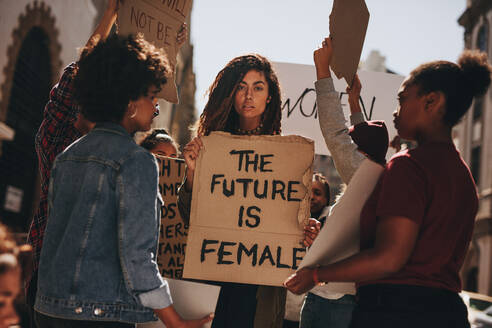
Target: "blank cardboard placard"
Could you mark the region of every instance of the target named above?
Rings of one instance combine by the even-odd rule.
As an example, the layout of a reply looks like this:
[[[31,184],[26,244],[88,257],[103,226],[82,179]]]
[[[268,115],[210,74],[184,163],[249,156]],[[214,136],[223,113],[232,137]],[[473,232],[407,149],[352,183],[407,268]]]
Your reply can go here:
[[[349,183],[344,193],[334,206],[326,220],[324,225],[319,234],[311,246],[300,264],[300,268],[329,264],[346,258],[359,252],[360,248],[359,235],[360,237],[360,216],[362,209],[375,187],[384,169],[381,165],[374,162],[368,159],[365,159],[355,173]],[[324,289],[328,288],[335,293],[346,293],[347,283],[329,283]]]
[[[120,5],[118,12],[118,33],[124,35],[142,33],[147,41],[151,42],[157,47],[163,49],[167,56],[171,70],[167,76],[168,80],[158,95],[161,98],[173,103],[178,103],[178,98],[175,77],[176,58],[179,50],[176,39],[179,30],[189,14],[192,6],[192,0],[175,0],[171,1],[155,0],[124,0]]]
[[[283,282],[298,266],[305,252],[300,243],[303,238],[303,227],[309,215],[309,203],[312,175],[312,164],[314,156],[314,144],[312,140],[297,136],[236,136],[221,132],[215,132],[203,139],[204,147],[200,152],[194,178],[189,233],[183,278],[280,286]]]
[[[178,189],[183,179],[185,171],[185,160],[160,156],[156,156],[159,167],[159,190],[164,204],[161,210],[161,222],[157,261],[161,273],[163,277],[179,279],[182,278],[183,269],[184,265],[185,251],[187,241],[188,227],[183,221],[177,207],[177,195]]]
[[[167,279],[170,291],[173,301],[173,306],[183,319],[199,319],[215,311],[216,305],[220,290],[219,286],[181,280]],[[160,321],[151,322],[137,325],[138,328],[165,328],[166,326]],[[204,328],[211,328],[211,322],[210,322],[202,327]]]
[[[369,12],[364,0],[334,0],[331,14],[330,15],[330,36],[332,37],[333,49],[333,54],[331,67],[338,79],[344,78],[350,87],[358,67],[369,20]]]

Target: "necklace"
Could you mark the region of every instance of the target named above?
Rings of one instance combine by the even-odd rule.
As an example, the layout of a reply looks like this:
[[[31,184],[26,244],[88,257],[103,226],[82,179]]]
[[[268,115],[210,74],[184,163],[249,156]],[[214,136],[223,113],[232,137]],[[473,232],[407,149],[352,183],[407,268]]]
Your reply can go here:
[[[237,129],[236,127],[236,133],[239,135],[257,135],[261,130],[263,126],[263,125],[261,122],[256,128],[249,130],[245,130],[238,127]]]

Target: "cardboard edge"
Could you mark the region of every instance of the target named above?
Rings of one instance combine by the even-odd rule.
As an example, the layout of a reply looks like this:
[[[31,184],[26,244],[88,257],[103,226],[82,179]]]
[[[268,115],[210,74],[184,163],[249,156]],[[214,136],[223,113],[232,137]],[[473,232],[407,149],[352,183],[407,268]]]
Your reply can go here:
[[[296,142],[302,144],[308,144],[306,145],[312,144],[314,148],[314,140],[304,136],[296,135],[253,135],[249,136],[241,135],[235,135],[227,132],[221,131],[215,131],[211,132],[209,136],[213,136],[215,135],[220,136],[224,136],[229,137],[233,139],[243,139],[256,140],[261,139],[269,142],[288,143]]]

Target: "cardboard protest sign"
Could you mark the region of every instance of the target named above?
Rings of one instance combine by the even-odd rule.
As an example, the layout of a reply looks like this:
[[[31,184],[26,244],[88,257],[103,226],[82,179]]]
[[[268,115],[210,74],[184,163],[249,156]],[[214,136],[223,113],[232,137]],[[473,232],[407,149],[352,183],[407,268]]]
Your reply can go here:
[[[286,134],[296,134],[308,137],[315,141],[315,150],[317,154],[330,155],[319,127],[314,81],[316,81],[315,65],[307,65],[275,62],[274,66],[282,88],[282,101],[283,105],[282,118],[282,131]],[[378,120],[384,120],[388,129],[390,140],[397,134],[393,124],[393,113],[396,109],[398,104],[396,95],[404,77],[400,75],[376,72],[358,71],[362,86],[360,104],[367,119]],[[343,80],[337,80],[335,77],[334,82],[335,89],[340,93],[340,99],[345,116],[348,120],[350,116],[348,101],[348,96],[345,92],[346,84]],[[392,157],[393,151],[390,147],[387,154],[387,158]]]
[[[368,159],[365,159],[355,173],[347,187],[344,193],[334,206],[323,227],[311,246],[300,264],[300,268],[309,267],[314,267],[318,265],[324,265],[335,262],[348,257],[360,251],[359,241],[360,231],[360,216],[362,209],[375,187],[384,169],[381,165],[374,162]],[[353,283],[329,283],[328,288],[335,293],[340,292],[345,293],[349,284],[354,289]]]
[[[161,211],[161,223],[157,262],[161,273],[163,277],[174,278],[182,278],[188,231],[188,225],[184,224],[177,207],[177,199],[178,189],[183,179],[185,171],[185,164],[183,160],[169,157],[156,156],[159,167],[159,188],[164,204]]]
[[[280,286],[283,282],[298,266],[304,254],[305,250],[300,243],[303,238],[303,227],[309,215],[309,203],[312,175],[312,164],[314,156],[314,144],[312,140],[297,136],[236,136],[221,132],[215,132],[202,139],[204,147],[200,152],[194,178],[191,211],[190,226],[184,272],[184,278]]]
[[[364,0],[334,0],[331,14],[330,15],[330,34],[333,44],[333,55],[331,67],[338,79],[344,78],[350,87],[358,67],[369,20],[369,12]]]
[[[179,313],[181,317],[188,320],[201,318],[215,311],[216,305],[221,287],[212,285],[181,280],[167,279],[175,310]],[[137,327],[142,328],[162,328],[167,327],[160,321],[159,321],[142,324],[138,324]],[[202,327],[208,328],[211,327],[211,322]]]
[[[177,35],[182,25],[186,20],[190,12],[192,5],[192,0],[175,0],[171,1],[159,0],[125,0],[120,3],[118,14],[118,33],[124,35],[142,33],[147,41],[151,42],[157,47],[163,49],[167,55],[172,72],[169,73],[167,82],[158,96],[172,103],[178,103],[178,98],[174,75],[175,76],[176,59],[179,49],[177,45]]]

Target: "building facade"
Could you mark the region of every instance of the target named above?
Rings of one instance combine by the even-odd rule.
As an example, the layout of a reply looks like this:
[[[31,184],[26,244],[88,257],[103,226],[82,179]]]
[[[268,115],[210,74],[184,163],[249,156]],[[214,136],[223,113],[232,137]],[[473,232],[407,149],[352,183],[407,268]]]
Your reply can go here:
[[[39,174],[34,146],[34,137],[41,122],[44,108],[51,88],[58,80],[64,67],[78,58],[78,48],[85,45],[106,6],[107,0],[46,0],[42,1],[26,0],[0,0],[0,221],[16,232],[26,232],[37,206],[39,194]],[[189,41],[183,45],[179,55],[176,74],[180,101],[180,105],[174,105],[161,101],[162,116],[154,122],[154,127],[167,128],[180,143],[185,143],[189,138],[188,128],[196,118],[194,103],[195,82],[192,63],[193,55],[193,48]]]
[[[490,87],[484,96],[474,99],[470,109],[461,122],[454,130],[454,140],[463,157],[470,167],[478,188],[479,199],[479,206],[471,249],[465,262],[462,274],[464,289],[478,292],[483,294],[492,295],[492,91]],[[465,48],[486,52],[491,63],[492,53],[492,0],[467,0],[467,8],[458,21],[465,29],[464,36]]]

